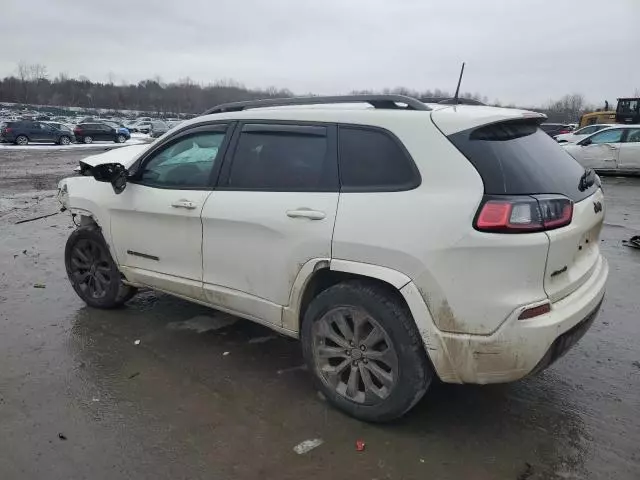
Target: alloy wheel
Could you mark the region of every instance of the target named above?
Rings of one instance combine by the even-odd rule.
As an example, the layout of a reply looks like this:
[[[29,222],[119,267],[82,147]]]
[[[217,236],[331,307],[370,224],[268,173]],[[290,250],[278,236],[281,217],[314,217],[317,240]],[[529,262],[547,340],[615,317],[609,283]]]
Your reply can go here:
[[[340,395],[351,401],[361,404],[372,405],[385,400],[391,393],[398,380],[398,355],[387,333],[379,322],[361,308],[352,306],[341,306],[331,310],[315,322],[313,329],[313,356],[316,367],[324,383],[332,388]]]
[[[104,247],[94,240],[82,239],[77,242],[73,247],[70,258],[70,264],[71,276],[73,280],[83,293],[95,299],[101,298],[105,296],[112,281],[111,262]]]

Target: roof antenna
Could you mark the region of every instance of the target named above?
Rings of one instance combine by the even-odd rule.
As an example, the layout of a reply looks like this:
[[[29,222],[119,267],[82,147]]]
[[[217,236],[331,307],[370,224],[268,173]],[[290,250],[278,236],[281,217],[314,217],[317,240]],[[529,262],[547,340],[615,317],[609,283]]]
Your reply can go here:
[[[458,82],[454,97],[454,104],[459,104],[459,93],[461,82],[463,75],[465,66],[465,62],[463,62],[462,65]]]

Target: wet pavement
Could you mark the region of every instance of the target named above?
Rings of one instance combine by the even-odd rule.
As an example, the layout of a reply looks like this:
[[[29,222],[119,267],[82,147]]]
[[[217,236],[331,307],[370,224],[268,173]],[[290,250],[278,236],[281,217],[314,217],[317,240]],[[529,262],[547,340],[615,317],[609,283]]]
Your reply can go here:
[[[18,225],[14,222],[57,211],[53,189],[58,179],[66,176],[87,152],[25,151],[0,152],[0,479],[267,479],[508,479],[589,478],[639,479],[640,471],[640,251],[621,246],[621,241],[640,232],[640,179],[606,178],[607,218],[601,245],[612,269],[602,312],[589,332],[563,359],[542,374],[513,384],[480,387],[435,385],[411,413],[394,424],[368,426],[331,409],[313,389],[296,341],[279,336],[266,328],[161,294],[146,291],[120,310],[102,311],[87,308],[76,296],[64,275],[63,245],[73,225],[66,213]],[[321,438],[325,443],[301,456],[292,449],[303,440]],[[365,451],[356,451],[355,440],[365,441]]]

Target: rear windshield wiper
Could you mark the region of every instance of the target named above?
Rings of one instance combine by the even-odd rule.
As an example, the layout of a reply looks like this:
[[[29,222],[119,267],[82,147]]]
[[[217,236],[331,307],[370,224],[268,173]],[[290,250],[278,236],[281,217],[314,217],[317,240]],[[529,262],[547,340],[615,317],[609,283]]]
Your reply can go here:
[[[580,178],[578,189],[582,192],[586,190],[595,184],[596,178],[595,172],[592,168],[587,168],[584,172]]]

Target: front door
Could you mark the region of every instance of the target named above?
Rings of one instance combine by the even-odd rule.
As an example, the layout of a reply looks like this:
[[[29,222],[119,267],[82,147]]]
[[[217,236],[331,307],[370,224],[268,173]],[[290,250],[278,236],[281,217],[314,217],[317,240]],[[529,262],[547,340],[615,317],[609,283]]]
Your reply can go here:
[[[632,129],[628,129],[624,141],[621,145],[619,154],[618,165],[621,170],[628,170],[636,172],[640,172],[640,128],[634,128]]]
[[[293,284],[302,266],[311,259],[331,259],[331,243],[339,195],[335,126],[303,124],[276,124],[249,122],[238,126],[229,150],[234,154],[226,156],[219,186],[207,201],[202,212],[203,232],[203,275],[205,296],[211,304],[261,321],[278,325],[282,325],[282,307],[288,305]]]
[[[589,144],[582,147],[580,154],[583,162],[579,162],[586,168],[605,169],[615,170],[617,168],[618,156],[622,141],[623,129],[607,129],[599,132],[589,137]]]
[[[141,158],[131,181],[120,195],[115,195],[111,205],[111,233],[117,259],[127,279],[176,294],[195,299],[202,299],[202,225],[200,217],[203,206],[212,191],[218,168],[218,154],[226,135],[226,126],[218,124],[192,128],[170,138]]]

